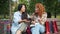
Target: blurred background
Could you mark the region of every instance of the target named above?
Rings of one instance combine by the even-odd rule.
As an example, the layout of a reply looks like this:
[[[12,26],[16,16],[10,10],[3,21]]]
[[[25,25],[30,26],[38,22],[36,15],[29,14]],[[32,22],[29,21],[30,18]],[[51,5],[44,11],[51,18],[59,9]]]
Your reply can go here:
[[[60,0],[0,0],[0,34],[9,34],[10,32],[10,27],[11,25],[14,12],[18,10],[17,9],[18,4],[22,4],[20,3],[26,4],[27,8],[28,15],[29,13],[30,15],[36,10],[34,10],[36,2],[37,3],[41,3],[45,6],[46,10],[46,11],[48,15],[47,17],[53,19],[55,18],[57,21],[58,28],[60,31]]]

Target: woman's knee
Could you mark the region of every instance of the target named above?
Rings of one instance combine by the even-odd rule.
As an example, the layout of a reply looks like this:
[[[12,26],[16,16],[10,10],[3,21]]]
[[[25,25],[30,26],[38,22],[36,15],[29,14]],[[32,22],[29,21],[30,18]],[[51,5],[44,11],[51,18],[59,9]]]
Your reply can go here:
[[[40,32],[43,33],[45,32],[45,27],[43,25],[40,29]]]
[[[21,34],[23,32],[19,30],[18,31],[17,29],[16,34]]]
[[[39,29],[35,28],[31,28],[31,30],[32,34],[39,34]]]

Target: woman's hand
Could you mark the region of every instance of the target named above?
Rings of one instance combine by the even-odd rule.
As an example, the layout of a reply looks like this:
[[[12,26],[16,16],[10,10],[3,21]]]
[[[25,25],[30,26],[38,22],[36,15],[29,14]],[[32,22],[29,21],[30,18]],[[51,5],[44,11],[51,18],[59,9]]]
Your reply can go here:
[[[33,24],[35,24],[35,21],[30,22]]]
[[[40,23],[41,25],[42,23],[42,19],[38,19],[38,20]]]
[[[34,13],[29,17],[32,18],[34,17]]]
[[[38,19],[39,22],[43,21],[41,20],[43,19]]]
[[[24,18],[23,22],[31,22],[29,20],[25,19]]]
[[[23,20],[18,21],[20,22],[20,23],[28,21],[25,19]]]
[[[23,20],[21,20],[18,22],[19,24],[23,22],[31,22],[26,19]]]

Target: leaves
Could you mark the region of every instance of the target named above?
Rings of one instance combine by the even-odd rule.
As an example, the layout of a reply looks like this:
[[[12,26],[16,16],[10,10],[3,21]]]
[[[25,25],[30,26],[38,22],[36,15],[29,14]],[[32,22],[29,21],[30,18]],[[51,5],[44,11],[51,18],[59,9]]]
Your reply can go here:
[[[0,0],[0,14],[5,15],[5,14],[9,14],[9,12],[7,11],[9,11],[8,7],[9,9],[9,4],[8,0]]]

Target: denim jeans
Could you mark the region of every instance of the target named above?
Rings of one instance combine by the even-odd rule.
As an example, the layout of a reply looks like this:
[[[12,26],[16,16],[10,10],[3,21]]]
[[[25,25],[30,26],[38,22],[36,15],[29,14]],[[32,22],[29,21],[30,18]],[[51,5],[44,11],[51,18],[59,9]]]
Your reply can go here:
[[[42,25],[38,23],[34,25],[36,26],[34,27],[32,27],[31,30],[32,34],[38,34],[46,32],[45,31],[45,27]]]

